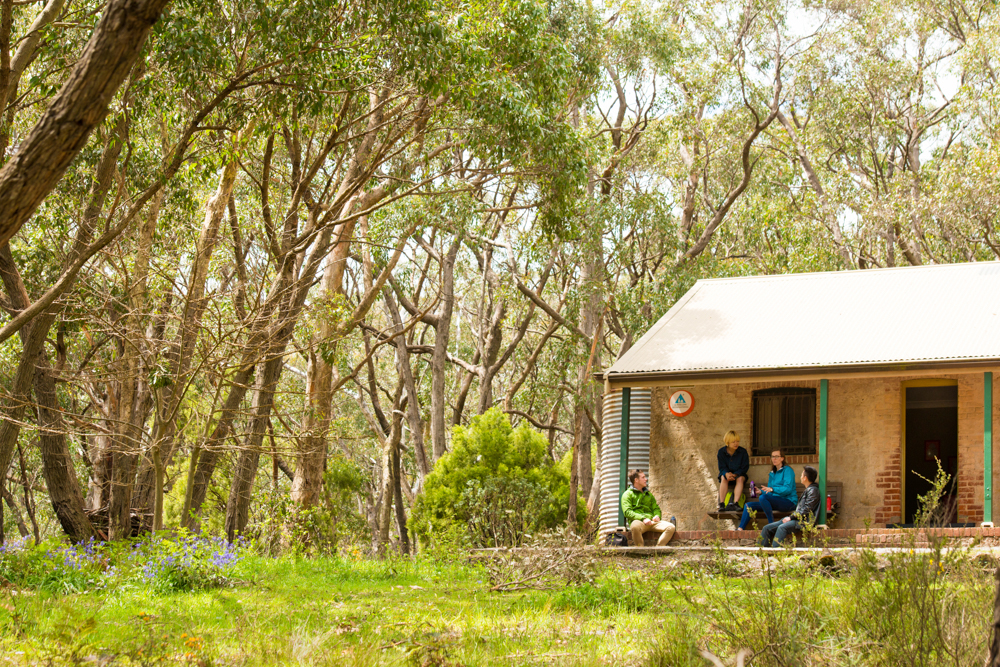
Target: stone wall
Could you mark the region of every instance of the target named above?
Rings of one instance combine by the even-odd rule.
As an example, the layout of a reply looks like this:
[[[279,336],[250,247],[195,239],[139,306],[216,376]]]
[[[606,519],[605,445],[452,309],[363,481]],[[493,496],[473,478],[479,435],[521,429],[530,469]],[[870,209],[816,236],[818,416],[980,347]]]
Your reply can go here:
[[[673,417],[667,406],[671,388],[654,387],[650,450],[650,485],[666,516],[676,515],[681,530],[725,528],[707,516],[717,503],[716,454],[729,428],[740,434],[742,445],[752,452],[752,392],[759,389],[786,386],[817,388],[817,410],[819,381],[701,385],[690,388],[695,400],[695,410],[685,418]],[[833,528],[881,527],[902,521],[902,463],[901,458],[902,382],[916,378],[888,377],[884,378],[829,380],[828,417],[828,480],[843,483],[843,508]],[[983,373],[955,375],[933,375],[928,377],[958,380],[959,412],[959,522],[983,520]],[[770,461],[763,456],[751,459],[750,478],[758,482],[766,482]],[[1000,432],[1000,373],[994,372],[994,432]],[[796,457],[789,459],[798,476],[803,464],[817,464],[816,456]],[[994,487],[1000,491],[1000,458],[995,454]],[[994,494],[994,517],[1000,524],[1000,492]]]

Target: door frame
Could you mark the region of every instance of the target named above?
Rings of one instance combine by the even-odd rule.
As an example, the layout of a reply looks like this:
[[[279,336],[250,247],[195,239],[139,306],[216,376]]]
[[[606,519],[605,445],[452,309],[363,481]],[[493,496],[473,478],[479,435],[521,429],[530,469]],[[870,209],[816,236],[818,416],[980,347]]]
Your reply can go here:
[[[936,378],[921,378],[923,379],[907,380],[901,381],[900,390],[900,403],[901,407],[900,422],[900,445],[901,459],[900,473],[901,477],[900,490],[900,523],[906,523],[906,471],[906,389],[916,387],[958,386],[958,379]]]

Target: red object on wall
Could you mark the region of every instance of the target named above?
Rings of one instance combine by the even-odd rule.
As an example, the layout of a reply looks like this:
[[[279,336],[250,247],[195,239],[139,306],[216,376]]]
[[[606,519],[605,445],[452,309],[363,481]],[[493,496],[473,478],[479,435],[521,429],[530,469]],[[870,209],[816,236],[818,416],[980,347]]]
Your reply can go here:
[[[826,510],[831,513],[833,504],[832,497],[828,494],[826,501]]]

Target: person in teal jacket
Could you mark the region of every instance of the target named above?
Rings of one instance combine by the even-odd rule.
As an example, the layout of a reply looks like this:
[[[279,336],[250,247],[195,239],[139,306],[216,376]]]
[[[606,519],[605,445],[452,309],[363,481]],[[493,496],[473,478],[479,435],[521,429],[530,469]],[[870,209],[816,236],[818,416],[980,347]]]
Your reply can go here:
[[[763,493],[755,502],[746,502],[738,529],[743,530],[750,523],[750,510],[763,511],[769,524],[774,521],[773,511],[791,511],[795,509],[797,500],[797,492],[794,472],[791,467],[784,465],[784,457],[780,449],[776,449],[771,453],[772,470],[768,476],[768,485],[761,487]]]
[[[645,472],[641,470],[635,469],[628,472],[629,486],[623,494],[621,500],[622,510],[632,534],[634,546],[644,546],[643,533],[651,531],[657,531],[661,533],[657,542],[657,546],[665,546],[670,540],[676,531],[675,520],[672,516],[670,521],[661,520],[659,506],[647,487],[647,478]]]

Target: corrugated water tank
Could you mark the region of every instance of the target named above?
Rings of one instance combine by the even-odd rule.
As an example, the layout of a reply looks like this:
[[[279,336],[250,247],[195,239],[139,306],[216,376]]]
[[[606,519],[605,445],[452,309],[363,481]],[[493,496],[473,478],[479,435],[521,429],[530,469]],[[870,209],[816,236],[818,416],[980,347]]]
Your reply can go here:
[[[600,512],[600,530],[602,535],[614,530],[618,525],[618,516],[620,500],[619,486],[621,473],[620,468],[622,399],[622,390],[604,395],[603,406]],[[652,391],[648,388],[632,388],[630,398],[628,462],[627,469],[640,468],[648,471],[650,456],[651,401]]]

